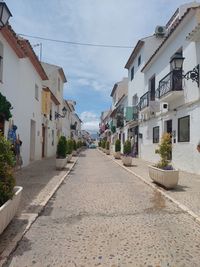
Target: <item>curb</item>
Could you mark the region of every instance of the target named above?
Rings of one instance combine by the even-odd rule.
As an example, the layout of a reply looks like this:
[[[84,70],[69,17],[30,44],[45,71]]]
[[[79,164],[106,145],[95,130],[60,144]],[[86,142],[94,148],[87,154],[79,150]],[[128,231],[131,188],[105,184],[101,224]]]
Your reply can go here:
[[[39,205],[41,206],[38,212],[30,214],[31,213],[25,213],[19,214],[21,215],[16,218],[21,219],[23,219],[27,216],[28,223],[24,231],[23,232],[18,234],[14,239],[2,253],[0,256],[0,267],[4,267],[3,266],[7,261],[10,255],[16,248],[18,244],[22,239],[24,236],[28,231],[32,225],[37,219],[40,215],[41,213],[44,209],[51,197],[53,196],[70,173],[71,171],[74,167],[78,160],[78,157],[76,157],[74,162],[73,163],[70,167],[68,171],[64,174],[56,185],[50,192],[47,196]]]
[[[129,169],[123,165],[122,165],[111,156],[108,156],[113,162],[128,172],[132,174],[141,180],[146,184],[155,190],[156,190],[160,193],[167,199],[171,202],[172,202],[182,210],[186,213],[190,215],[195,222],[199,225],[200,225],[200,217],[194,212],[186,206],[167,194],[167,193],[162,190],[152,183],[148,181],[144,178],[141,176],[137,174],[133,171]],[[104,155],[104,153],[102,151],[98,150],[100,153]]]

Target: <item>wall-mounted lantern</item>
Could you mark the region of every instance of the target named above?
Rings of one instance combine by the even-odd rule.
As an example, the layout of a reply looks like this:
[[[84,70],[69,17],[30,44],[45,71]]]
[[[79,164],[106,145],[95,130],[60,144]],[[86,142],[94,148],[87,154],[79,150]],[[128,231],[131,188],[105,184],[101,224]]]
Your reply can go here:
[[[175,53],[171,60],[170,61],[171,65],[173,69],[174,70],[182,70],[183,64],[183,62],[185,58],[179,53]],[[189,71],[185,74],[182,74],[182,78],[185,79],[189,80],[190,78],[194,83],[194,80],[197,84],[199,88],[199,63],[197,66],[193,68],[194,69]]]
[[[7,24],[9,20],[12,15],[8,7],[5,2],[1,1],[0,2],[0,28],[3,28],[6,24],[7,26]]]
[[[64,106],[62,110],[62,115],[57,112],[55,112],[55,119],[62,118],[64,118],[65,117],[67,113],[67,110]]]

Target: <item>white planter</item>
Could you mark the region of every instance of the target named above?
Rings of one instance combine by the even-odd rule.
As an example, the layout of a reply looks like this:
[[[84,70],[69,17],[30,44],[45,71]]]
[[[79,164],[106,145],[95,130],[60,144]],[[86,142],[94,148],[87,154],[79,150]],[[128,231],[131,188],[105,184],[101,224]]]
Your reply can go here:
[[[163,170],[153,166],[148,166],[149,168],[149,175],[152,180],[168,189],[174,188],[178,183],[179,175],[179,171],[177,170]]]
[[[72,154],[68,154],[67,158],[67,162],[70,162],[72,158]]]
[[[58,158],[56,158],[56,169],[59,170],[63,169],[66,165],[67,163],[67,158],[62,159]]]
[[[132,157],[130,156],[122,156],[122,161],[125,166],[131,166],[132,164]]]
[[[107,150],[106,148],[106,155],[110,155],[110,150]]]
[[[77,151],[74,150],[72,153],[73,156],[77,156]]]
[[[121,152],[119,150],[118,152],[114,152],[114,155],[115,159],[120,159],[121,157]]]
[[[19,205],[22,192],[23,188],[19,186],[15,186],[14,189],[15,193],[12,199],[8,200],[4,205],[0,207],[0,234],[1,234],[11,221],[15,215],[17,211]]]

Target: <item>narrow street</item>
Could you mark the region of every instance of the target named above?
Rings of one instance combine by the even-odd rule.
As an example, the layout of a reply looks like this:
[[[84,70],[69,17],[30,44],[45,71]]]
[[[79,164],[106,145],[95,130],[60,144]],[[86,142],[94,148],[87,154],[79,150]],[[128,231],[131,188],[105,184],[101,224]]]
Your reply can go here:
[[[82,152],[73,170],[50,201],[43,212],[23,238],[5,266],[20,267],[49,267],[53,266],[58,267],[91,267],[95,266],[114,267],[155,266],[160,267],[171,266],[199,266],[200,260],[200,226],[193,221],[191,217],[178,208],[136,177],[127,172],[106,156],[94,149]]]

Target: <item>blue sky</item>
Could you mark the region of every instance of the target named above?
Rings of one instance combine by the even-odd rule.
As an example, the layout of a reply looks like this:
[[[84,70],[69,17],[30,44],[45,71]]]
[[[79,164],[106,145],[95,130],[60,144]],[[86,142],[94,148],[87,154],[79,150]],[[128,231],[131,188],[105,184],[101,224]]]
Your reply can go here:
[[[76,0],[5,0],[13,15],[9,22],[17,33],[69,41],[88,43],[118,45],[134,47],[138,39],[153,34],[157,25],[165,25],[168,20],[179,5],[188,2],[180,0]],[[101,111],[108,109],[111,104],[110,93],[115,82],[120,81],[123,77],[127,76],[127,71],[124,66],[133,49],[102,48],[71,45],[42,41],[42,60],[49,63],[59,65],[63,68],[68,80],[64,90],[64,97],[67,99],[74,99],[77,103],[76,108],[77,112],[84,122],[83,127],[90,131],[98,131],[98,122]],[[33,45],[41,42],[41,40],[28,38]],[[35,51],[39,56],[39,47],[35,47]]]

